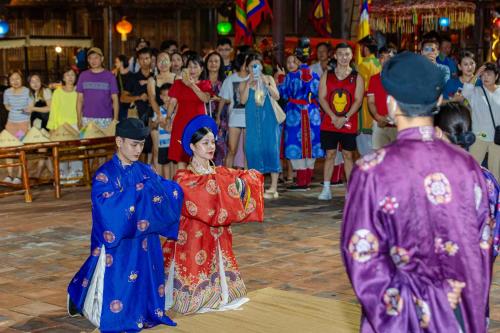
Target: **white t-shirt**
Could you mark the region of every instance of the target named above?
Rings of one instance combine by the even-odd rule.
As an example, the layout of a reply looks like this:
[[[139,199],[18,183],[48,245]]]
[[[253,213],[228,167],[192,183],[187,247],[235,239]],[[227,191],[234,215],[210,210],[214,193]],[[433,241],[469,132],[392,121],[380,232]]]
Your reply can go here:
[[[493,142],[495,130],[486,98],[485,97],[482,88],[473,85],[469,83],[465,83],[463,87],[462,93],[469,103],[472,111],[471,115],[472,119],[472,129],[477,139],[478,139],[488,142]],[[494,93],[485,88],[486,93],[491,106],[494,120],[496,126],[500,126],[500,87],[497,87]]]
[[[239,73],[234,73],[225,79],[223,83],[220,91],[219,96],[224,99],[230,101],[229,110],[229,121],[228,126],[231,127],[246,128],[245,111],[245,105],[240,103],[240,98],[239,87],[240,83],[248,80],[249,76],[242,78],[237,74]]]

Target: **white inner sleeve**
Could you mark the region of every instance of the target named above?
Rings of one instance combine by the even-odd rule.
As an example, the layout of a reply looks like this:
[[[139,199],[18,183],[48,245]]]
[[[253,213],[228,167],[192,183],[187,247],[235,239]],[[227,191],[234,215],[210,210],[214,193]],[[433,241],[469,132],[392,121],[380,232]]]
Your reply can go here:
[[[164,310],[165,309],[166,310],[170,309],[173,305],[174,304],[173,293],[173,289],[175,273],[175,259],[172,259],[171,265],[170,265],[168,277],[166,283],[165,304]]]
[[[104,245],[101,248],[100,254],[97,265],[92,278],[85,300],[83,310],[83,315],[93,324],[97,327],[100,327],[100,321],[103,302],[103,292],[104,278],[106,263],[106,253]]]

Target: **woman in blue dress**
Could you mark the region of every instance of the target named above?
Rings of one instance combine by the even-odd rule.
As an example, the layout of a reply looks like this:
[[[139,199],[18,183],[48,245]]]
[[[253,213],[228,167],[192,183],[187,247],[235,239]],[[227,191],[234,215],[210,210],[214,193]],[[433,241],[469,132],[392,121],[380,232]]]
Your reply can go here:
[[[246,143],[245,147],[248,169],[255,169],[262,173],[271,173],[271,186],[264,192],[264,198],[269,199],[275,199],[279,196],[277,191],[278,177],[281,171],[280,154],[280,148],[281,130],[272,107],[271,98],[275,100],[279,100],[279,93],[275,83],[272,77],[267,75],[262,74],[263,63],[262,56],[257,53],[252,53],[246,58],[245,65],[250,75],[250,79],[240,85],[240,91],[241,103],[245,105],[245,112],[247,129],[246,132]]]
[[[297,175],[297,184],[288,188],[288,190],[307,190],[310,184],[314,169],[315,159],[325,156],[320,141],[320,134],[321,116],[317,101],[320,77],[307,66],[307,59],[310,53],[309,40],[303,37],[294,53],[287,58],[287,68],[291,71],[285,76],[284,70],[278,67],[278,86],[280,97],[288,101],[285,111],[287,115],[284,128],[285,157],[290,160]]]

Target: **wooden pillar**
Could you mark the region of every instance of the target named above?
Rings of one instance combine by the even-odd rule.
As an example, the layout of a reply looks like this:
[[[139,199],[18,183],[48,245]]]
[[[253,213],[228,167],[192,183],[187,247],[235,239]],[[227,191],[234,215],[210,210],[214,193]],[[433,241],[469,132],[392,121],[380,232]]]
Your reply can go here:
[[[112,70],[113,64],[113,56],[114,58],[113,51],[113,41],[114,27],[113,8],[110,6],[108,6],[108,19],[107,24],[108,22],[108,27],[107,31],[108,33],[107,37],[108,51],[107,55],[108,57],[108,69]]]
[[[181,36],[180,32],[181,28],[181,10],[179,9],[177,9],[176,14],[176,40],[179,44],[180,42]]]
[[[273,0],[273,11],[272,30],[272,34],[273,42],[275,49],[275,56],[276,60],[280,65],[284,66],[284,31],[285,1],[283,0]]]
[[[196,50],[201,50],[201,44],[202,46],[201,39],[201,25],[200,18],[201,20],[200,8],[197,8],[195,12],[195,23],[194,27],[195,31],[194,36],[194,46]],[[178,40],[178,43],[182,44],[180,40]],[[180,44],[179,47],[181,46]]]
[[[300,30],[299,26],[301,11],[301,0],[293,0],[294,9],[293,11],[294,15],[293,20],[293,29],[294,33],[296,36],[300,35]]]
[[[103,7],[102,10],[102,19],[103,17],[102,24],[102,29],[103,27],[102,34],[102,40],[103,42],[101,47],[104,55],[104,62],[103,67],[107,68],[106,67],[106,62],[107,56],[109,53],[108,34],[109,20],[108,11],[108,7]]]

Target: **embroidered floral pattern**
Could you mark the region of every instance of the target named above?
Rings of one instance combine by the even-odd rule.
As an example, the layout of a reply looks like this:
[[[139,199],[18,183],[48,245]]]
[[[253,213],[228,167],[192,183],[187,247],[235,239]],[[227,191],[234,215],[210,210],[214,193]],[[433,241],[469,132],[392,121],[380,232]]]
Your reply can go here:
[[[442,173],[433,173],[425,178],[424,182],[425,188],[427,195],[428,200],[434,205],[445,204],[451,202],[452,198],[452,192],[450,183],[446,176]]]
[[[482,229],[481,234],[480,247],[485,250],[489,250],[493,242],[493,230],[494,230],[493,226],[494,224],[491,218],[488,215],[487,220]]]
[[[382,162],[384,160],[386,153],[386,152],[383,148],[371,154],[368,154],[363,157],[357,161],[356,162],[360,169],[364,171],[371,169]]]
[[[96,180],[101,182],[104,183],[108,183],[109,180],[107,176],[103,173],[99,173],[95,178]]]
[[[119,300],[113,300],[110,304],[110,311],[114,313],[118,313],[122,311],[123,307],[123,305],[121,301]]]
[[[229,196],[233,197],[234,198],[239,198],[240,194],[235,183],[231,183],[228,187],[228,192]]]
[[[445,253],[449,256],[455,256],[459,249],[459,245],[454,242],[449,240],[445,242],[444,242],[442,238],[437,237],[434,242],[435,248],[435,253]]]
[[[384,294],[383,299],[386,306],[386,313],[391,316],[396,316],[400,314],[403,308],[403,300],[401,297],[399,290],[396,288],[388,288]]]
[[[178,243],[180,245],[185,245],[187,241],[188,235],[186,231],[184,230],[180,230],[178,234],[177,244]]]
[[[155,313],[158,318],[162,318],[164,314],[164,313],[161,309],[157,308],[155,311]]]
[[[217,220],[218,224],[222,224],[226,221],[228,217],[228,211],[222,208],[219,211],[217,218]]]
[[[178,197],[178,191],[176,190],[175,189],[172,193],[174,198],[177,199]]]
[[[374,234],[370,231],[366,229],[358,229],[352,236],[349,242],[348,246],[349,252],[355,261],[357,261],[361,263],[369,261],[373,255],[377,254],[379,249],[379,244],[378,240]]]
[[[243,211],[239,211],[238,210],[237,215],[239,221],[243,220],[246,216],[246,213]]]
[[[138,277],[138,271],[131,271],[131,272],[128,277],[128,282],[132,282],[130,283],[136,282],[136,281]]]
[[[250,198],[247,205],[246,205],[245,209],[245,213],[248,215],[252,213],[256,210],[257,206],[256,200],[254,198]]]
[[[165,288],[163,284],[160,284],[158,288],[158,293],[160,297],[164,297],[165,293]]]
[[[208,193],[212,195],[216,195],[219,191],[219,189],[217,183],[214,179],[209,179],[211,180],[208,180],[206,185],[205,188]]]
[[[401,267],[407,264],[410,260],[410,256],[407,250],[404,248],[396,246],[392,246],[394,247],[391,247],[390,254],[393,261],[396,266]]]
[[[111,267],[113,264],[113,260],[114,262],[113,256],[110,254],[106,254],[106,267]]]
[[[84,278],[82,282],[82,286],[83,288],[87,288],[88,286],[89,280],[85,278]]]
[[[103,233],[103,237],[106,242],[111,243],[115,241],[115,235],[110,231],[104,231]]]
[[[221,227],[211,227],[210,230],[211,235],[216,239],[217,239],[221,236],[223,232],[223,228]]]
[[[137,183],[136,186],[136,191],[141,191],[144,187],[144,183],[140,182],[141,183]]]
[[[94,248],[92,252],[92,256],[96,257],[100,255],[101,249],[99,247],[95,247],[97,248]]]
[[[154,196],[152,200],[154,202],[152,203],[158,204],[162,202],[163,201],[163,197],[161,196]]]
[[[427,303],[421,299],[419,299],[414,296],[413,295],[413,299],[416,307],[417,315],[421,328],[428,328],[428,327],[430,323],[431,316],[431,312],[429,307]]]
[[[196,264],[201,266],[202,265],[204,264],[207,258],[207,254],[205,250],[199,250],[195,256],[195,260]]]
[[[185,201],[185,205],[188,212],[191,216],[196,216],[197,214],[198,209],[196,205],[196,204],[191,201]]]
[[[396,198],[391,196],[386,196],[384,199],[379,202],[379,205],[384,213],[390,214],[394,214],[396,209],[399,207],[399,203],[398,203]]]
[[[139,220],[137,223],[137,229],[142,232],[144,232],[148,228],[150,224],[149,221],[145,220]]]
[[[146,237],[142,242],[142,247],[144,251],[147,251],[148,249],[148,242]]]
[[[114,192],[103,192],[102,195],[102,197],[106,199],[112,197],[114,194]]]

